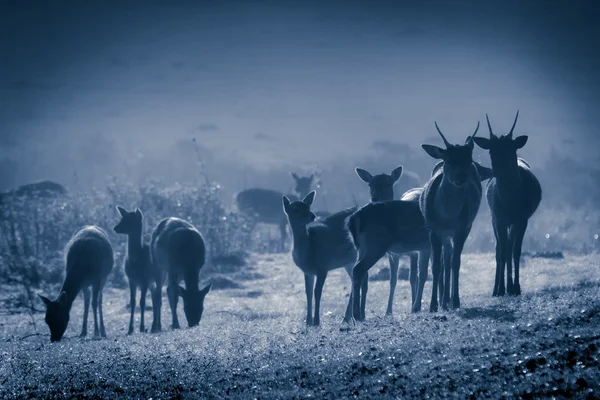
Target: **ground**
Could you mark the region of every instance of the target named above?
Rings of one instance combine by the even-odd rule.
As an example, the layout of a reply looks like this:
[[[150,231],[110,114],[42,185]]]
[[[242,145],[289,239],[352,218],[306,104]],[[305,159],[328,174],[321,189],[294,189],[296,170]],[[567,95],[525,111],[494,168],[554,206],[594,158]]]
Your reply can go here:
[[[194,398],[372,398],[377,395],[383,398],[521,398],[555,397],[600,398],[600,257],[567,255],[562,259],[527,258],[521,272],[522,297],[493,298],[494,254],[465,254],[461,271],[461,310],[428,313],[431,281],[427,281],[422,313],[410,314],[408,282],[399,281],[393,318],[384,317],[389,286],[385,281],[370,282],[366,320],[347,332],[339,331],[349,288],[349,278],[340,270],[331,273],[324,289],[321,326],[306,329],[303,277],[288,255],[253,256],[248,269],[226,277],[242,287],[212,291],[206,299],[205,314],[199,327],[171,331],[167,300],[163,299],[163,333],[126,335],[129,316],[126,290],[105,290],[105,319],[109,338],[101,340],[76,338],[81,327],[82,299],[75,302],[65,340],[52,344],[42,315],[3,315],[0,320],[0,398],[28,397],[55,398],[77,397]],[[221,286],[227,286],[228,279],[220,279]],[[147,327],[151,322],[151,312],[147,313]],[[180,305],[181,322],[186,322]]]

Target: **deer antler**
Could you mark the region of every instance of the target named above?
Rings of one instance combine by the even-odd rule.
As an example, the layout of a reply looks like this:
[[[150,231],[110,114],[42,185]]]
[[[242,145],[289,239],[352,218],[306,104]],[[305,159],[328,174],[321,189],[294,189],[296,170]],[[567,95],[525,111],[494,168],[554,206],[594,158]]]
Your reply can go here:
[[[493,133],[490,121],[487,112],[486,114],[486,118],[489,130],[490,139],[494,139],[498,137]]]
[[[511,129],[508,135],[507,136],[512,139],[513,132],[516,125],[519,114],[519,109],[516,114],[516,116]]]
[[[479,120],[476,128],[473,134],[470,136],[469,143],[473,141],[475,136],[477,133],[480,126],[480,122]]]
[[[447,148],[451,146],[451,145],[447,140],[441,131],[436,121],[434,121],[435,125],[436,128],[439,134],[443,140]]]

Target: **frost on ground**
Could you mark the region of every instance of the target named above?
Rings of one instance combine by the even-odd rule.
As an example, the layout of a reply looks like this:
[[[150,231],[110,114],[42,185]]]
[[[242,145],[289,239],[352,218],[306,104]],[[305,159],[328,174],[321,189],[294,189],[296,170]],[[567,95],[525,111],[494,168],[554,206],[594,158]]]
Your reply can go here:
[[[241,286],[211,292],[205,301],[206,311],[199,327],[171,332],[167,298],[163,298],[163,333],[126,335],[129,315],[126,290],[105,290],[105,322],[109,339],[99,340],[76,338],[81,327],[82,299],[76,300],[65,340],[51,345],[43,315],[2,315],[0,322],[0,398],[27,397],[57,398],[83,396],[153,398],[331,398],[414,397],[497,398],[519,396],[524,398],[555,397],[599,398],[600,389],[600,257],[567,255],[564,260],[527,259],[521,270],[522,297],[491,298],[495,265],[493,254],[465,255],[461,269],[461,309],[457,311],[409,314],[409,289],[407,281],[400,281],[396,293],[394,318],[384,318],[389,285],[383,281],[371,281],[367,304],[367,321],[344,333],[339,330],[350,285],[344,270],[333,271],[327,279],[322,302],[322,327],[307,329],[304,324],[305,302],[302,275],[287,255],[255,256],[250,269],[227,277]],[[428,310],[431,282],[427,281],[423,309]],[[147,312],[147,327],[151,320],[151,311]],[[180,319],[185,321],[180,303]]]

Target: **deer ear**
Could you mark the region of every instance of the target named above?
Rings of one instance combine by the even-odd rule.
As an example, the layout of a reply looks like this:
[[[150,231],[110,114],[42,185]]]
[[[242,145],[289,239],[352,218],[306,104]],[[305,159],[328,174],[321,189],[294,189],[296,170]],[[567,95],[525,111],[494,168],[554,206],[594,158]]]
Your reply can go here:
[[[473,140],[479,147],[485,150],[489,150],[491,146],[491,140],[487,138],[481,137],[475,137]]]
[[[178,285],[177,288],[177,295],[183,298],[185,295],[186,290],[180,285]]]
[[[361,180],[367,183],[370,183],[372,180],[372,174],[365,170],[357,167],[355,170],[356,173]]]
[[[287,213],[290,205],[290,201],[288,197],[284,195],[282,197],[283,209],[285,210],[283,211]]]
[[[392,171],[391,176],[394,182],[396,182],[401,176],[403,171],[403,167],[402,166],[398,166]]]
[[[300,178],[299,177],[296,173],[292,172],[290,172],[291,176],[293,177],[295,181],[299,181]]]
[[[136,208],[135,212],[136,214],[140,219],[143,218],[143,215],[140,209],[138,208]]]
[[[314,180],[314,174],[315,173],[311,174],[309,178],[310,178],[311,182]]]
[[[513,141],[515,144],[517,149],[520,149],[524,147],[528,140],[528,136],[524,135],[523,136],[519,136],[514,139]]]
[[[125,216],[128,212],[125,208],[118,206],[116,207],[118,211],[121,216]]]
[[[210,282],[209,284],[199,291],[203,298],[204,297],[210,292],[213,282]]]
[[[306,195],[302,201],[309,206],[310,206],[313,204],[316,192],[314,190],[312,191]]]
[[[435,159],[444,159],[446,152],[445,150],[440,148],[436,146],[425,144],[421,145],[424,151],[430,156]]]
[[[38,294],[39,297],[42,301],[47,308],[51,303],[52,301],[46,297],[40,294]]]

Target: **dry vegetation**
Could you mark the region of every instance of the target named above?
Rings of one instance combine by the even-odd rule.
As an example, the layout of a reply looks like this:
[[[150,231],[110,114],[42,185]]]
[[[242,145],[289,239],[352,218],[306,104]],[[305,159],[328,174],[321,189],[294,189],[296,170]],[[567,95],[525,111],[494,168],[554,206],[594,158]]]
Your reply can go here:
[[[383,318],[389,283],[374,279],[370,285],[366,323],[357,324],[349,333],[339,331],[350,282],[343,271],[334,271],[327,281],[322,302],[322,327],[307,330],[303,322],[305,302],[302,276],[288,254],[264,254],[278,238],[267,230],[258,230],[251,236],[252,223],[222,202],[218,185],[206,182],[190,187],[154,184],[138,186],[115,181],[106,189],[53,200],[16,199],[3,203],[0,225],[0,301],[0,398],[38,397],[45,398],[94,397],[176,398],[183,397],[279,398],[400,397],[404,398],[473,397],[596,397],[600,395],[600,333],[600,261],[592,241],[582,249],[580,235],[592,235],[597,211],[580,215],[587,225],[570,223],[565,214],[542,210],[533,221],[525,249],[532,251],[563,250],[565,259],[525,258],[521,279],[524,296],[517,298],[491,298],[495,260],[492,253],[470,253],[465,256],[461,273],[462,308],[455,312],[409,314],[409,289],[406,280],[398,284],[394,319]],[[161,217],[173,214],[190,220],[202,230],[212,251],[209,265],[201,271],[201,279],[216,282],[207,298],[205,315],[198,328],[126,336],[129,314],[121,264],[125,241],[111,231],[118,218],[114,205],[139,206],[145,211],[147,235]],[[75,302],[65,340],[51,345],[36,291],[55,295],[63,277],[62,248],[79,225],[97,223],[110,233],[117,257],[115,270],[104,296],[108,340],[77,339],[82,317],[82,300]],[[488,250],[492,243],[486,204],[471,237],[471,250]],[[428,310],[430,282],[426,284],[423,309]],[[163,312],[163,326],[170,326],[169,312]]]

